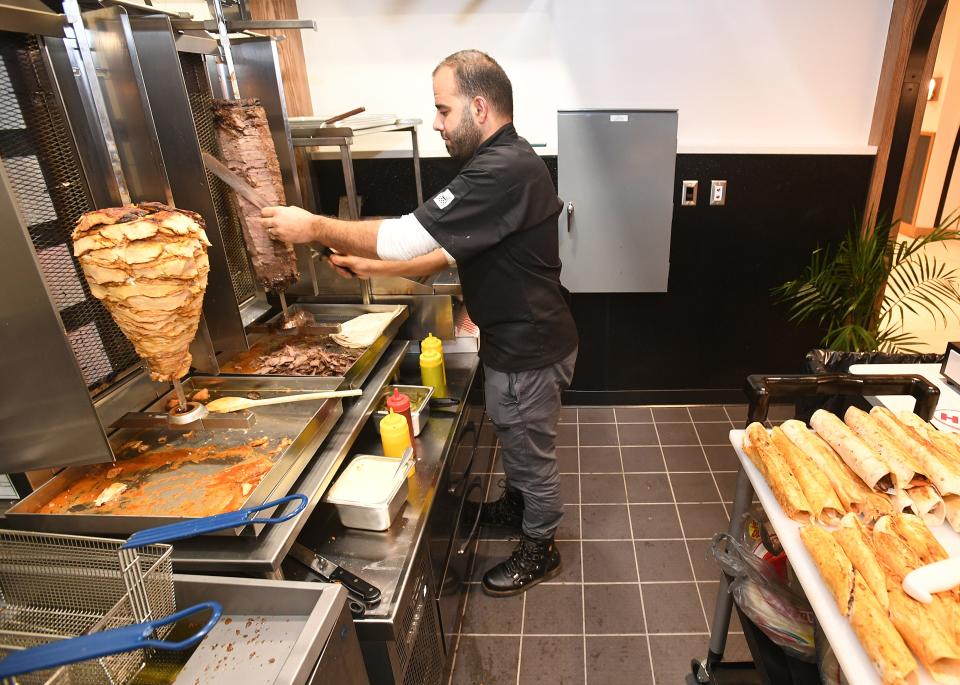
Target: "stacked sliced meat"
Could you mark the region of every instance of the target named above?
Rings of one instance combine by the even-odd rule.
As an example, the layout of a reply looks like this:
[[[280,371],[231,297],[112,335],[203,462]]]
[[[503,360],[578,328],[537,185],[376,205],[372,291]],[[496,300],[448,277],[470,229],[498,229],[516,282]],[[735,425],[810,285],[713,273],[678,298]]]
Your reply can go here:
[[[223,163],[241,177],[266,200],[276,205],[286,205],[279,163],[264,109],[256,99],[216,100],[213,111]],[[260,210],[246,199],[231,192],[237,215],[240,219],[246,244],[258,283],[266,289],[283,290],[299,279],[295,253],[290,244],[274,240],[262,225]]]
[[[207,253],[208,242],[202,218],[196,213],[175,209],[159,203],[140,204],[92,211],[82,215],[73,233],[74,253],[81,265],[92,294],[102,301],[122,331],[148,366],[153,380],[164,381],[179,379],[189,371],[191,360],[189,347],[197,331],[209,268]]]

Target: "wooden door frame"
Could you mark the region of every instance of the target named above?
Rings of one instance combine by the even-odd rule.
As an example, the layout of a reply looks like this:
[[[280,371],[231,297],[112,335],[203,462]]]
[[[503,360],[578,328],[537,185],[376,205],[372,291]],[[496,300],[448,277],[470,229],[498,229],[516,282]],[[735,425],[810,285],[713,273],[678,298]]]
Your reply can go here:
[[[878,146],[864,211],[864,230],[872,227],[879,218],[888,221],[901,218],[905,199],[906,184],[920,132],[926,101],[926,85],[932,75],[947,7],[947,0],[894,0],[869,139],[869,143]]]

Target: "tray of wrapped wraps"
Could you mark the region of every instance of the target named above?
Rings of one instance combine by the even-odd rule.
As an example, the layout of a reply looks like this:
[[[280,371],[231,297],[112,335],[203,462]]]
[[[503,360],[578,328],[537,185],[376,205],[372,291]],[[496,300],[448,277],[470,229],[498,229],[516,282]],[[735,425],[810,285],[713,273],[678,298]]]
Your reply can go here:
[[[842,418],[821,409],[813,414],[809,425],[793,419],[771,429],[759,423],[729,433],[731,442],[769,518],[847,678],[850,683],[960,683],[960,589],[936,593],[931,604],[923,604],[905,593],[901,584],[909,571],[960,554],[960,434],[943,433],[910,412],[895,414],[879,406],[867,413],[853,406]]]

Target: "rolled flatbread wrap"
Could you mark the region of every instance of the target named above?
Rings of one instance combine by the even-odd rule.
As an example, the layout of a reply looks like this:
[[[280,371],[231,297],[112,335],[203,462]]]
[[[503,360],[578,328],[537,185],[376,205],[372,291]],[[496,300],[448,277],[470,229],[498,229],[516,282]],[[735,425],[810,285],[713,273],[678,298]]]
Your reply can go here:
[[[744,439],[744,450],[764,477],[785,514],[792,519],[800,521],[808,521],[811,515],[811,507],[792,472],[787,467],[783,456],[773,443],[766,429],[759,423],[755,422],[746,428]]]
[[[840,456],[849,467],[871,488],[884,491],[901,486],[897,474],[841,420],[833,414],[822,409],[816,411],[811,418],[810,424],[816,431]]]
[[[885,609],[889,606],[887,593],[886,578],[874,552],[868,532],[855,514],[850,513],[844,516],[839,526],[832,534],[855,569],[862,577],[879,602]]]
[[[944,521],[946,512],[944,502],[934,486],[926,485],[913,487],[903,491],[905,496],[912,502],[913,513],[918,516],[928,525],[941,525]]]
[[[942,498],[945,506],[945,517],[946,521],[954,531],[960,532],[960,496],[956,495],[947,495]]]
[[[920,431],[908,424],[901,423],[888,409],[881,407],[874,407],[870,413],[894,438],[903,449],[912,455],[917,463],[921,465],[923,472],[937,488],[941,495],[948,494],[960,494],[960,470],[948,467],[942,456]]]
[[[869,589],[861,575],[856,573],[854,579],[849,614],[850,623],[861,644],[877,670],[882,682],[886,685],[914,684],[918,682],[917,667],[916,661],[884,608]]]
[[[827,532],[814,523],[801,527],[800,532],[801,538],[832,595],[841,614],[848,615],[854,582],[854,570],[850,560],[845,554],[838,542]]]
[[[953,685],[960,685],[960,646],[957,645],[950,625],[943,625],[927,606],[909,597],[898,584],[889,589],[889,613],[890,619],[904,640],[931,674],[938,682]]]
[[[866,502],[869,489],[843,463],[833,449],[803,423],[796,420],[787,420],[780,427],[794,445],[800,448],[819,468],[829,481],[845,510],[853,511]]]
[[[844,508],[827,477],[814,461],[790,440],[781,428],[777,427],[772,430],[771,439],[773,443],[783,456],[785,463],[796,479],[812,511],[813,516],[819,521],[828,525],[836,525],[845,512]]]
[[[896,476],[899,487],[906,489],[917,477],[925,483],[927,479],[922,474],[922,467],[916,463],[912,456],[900,447],[894,438],[871,415],[856,407],[850,406],[844,416],[844,421],[851,429],[892,471]]]

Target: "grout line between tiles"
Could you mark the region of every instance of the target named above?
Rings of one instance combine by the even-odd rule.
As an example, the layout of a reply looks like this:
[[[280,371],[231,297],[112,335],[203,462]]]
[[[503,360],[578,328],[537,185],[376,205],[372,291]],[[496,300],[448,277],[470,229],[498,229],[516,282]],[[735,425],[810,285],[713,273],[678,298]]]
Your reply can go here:
[[[579,409],[577,409],[577,448],[578,471],[577,475],[578,483],[578,509],[580,536],[580,553],[581,581],[585,580],[585,564],[583,550],[583,520],[582,481],[580,472],[582,468],[581,455],[579,439]],[[586,618],[585,595],[585,586],[581,583],[581,595],[582,639],[582,647],[583,667],[584,685],[588,685],[587,651],[586,640]]]
[[[669,471],[668,470],[667,477],[668,485],[672,496],[678,520],[681,530],[681,534],[686,539],[686,534],[676,497]],[[684,548],[686,552],[691,572],[691,577],[695,580],[696,574],[688,544],[685,539],[684,542]],[[699,586],[695,587],[705,622],[705,626],[709,626],[709,622],[706,616],[705,607]],[[663,457],[665,469],[667,468],[665,454],[664,456],[661,444],[661,453]],[[655,425],[655,431],[659,442],[659,431]],[[687,409],[688,416],[690,413],[688,407]]]
[[[520,676],[522,661],[523,640],[524,634],[525,613],[526,603],[528,593],[524,592],[522,596],[521,618],[520,637],[518,653],[518,657],[516,681],[516,685],[520,685]]]
[[[635,569],[638,587],[637,588],[640,595],[641,603],[641,613],[643,621],[644,633],[648,632],[649,628],[646,615],[645,606],[645,599],[640,582],[640,575],[637,548],[636,544],[632,542],[631,543],[635,564]],[[629,503],[630,499],[627,485],[626,476],[623,472],[624,467],[622,449],[619,445],[620,440],[619,433],[619,424],[615,424],[618,444],[618,454],[620,459],[621,469],[621,474],[626,502]],[[649,638],[646,639],[649,663],[651,671],[651,677],[653,677],[654,670],[652,654],[652,648],[650,644]],[[634,536],[634,531],[630,506],[626,504],[631,540]],[[584,653],[584,662],[586,670],[586,650]],[[586,637],[584,637],[584,646],[586,643]],[[661,457],[663,458],[662,447],[661,450]],[[584,534],[581,528],[581,537]]]
[[[721,504],[729,522],[730,512],[723,500],[723,494],[720,490],[718,483],[712,469],[706,456],[705,449],[701,443],[701,450],[704,455],[704,459],[707,463],[710,475],[715,487],[717,493],[721,501]],[[699,431],[694,424],[695,433],[700,440]]]

